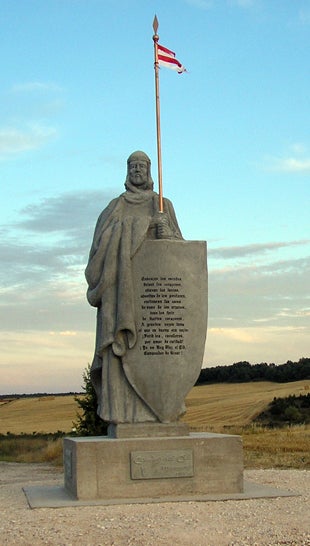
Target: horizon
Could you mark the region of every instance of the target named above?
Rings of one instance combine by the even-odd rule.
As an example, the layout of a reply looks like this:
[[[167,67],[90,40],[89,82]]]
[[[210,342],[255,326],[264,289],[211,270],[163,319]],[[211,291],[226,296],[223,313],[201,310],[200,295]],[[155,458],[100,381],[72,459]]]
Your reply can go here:
[[[26,392],[20,393],[16,392],[8,393],[0,393],[0,398],[13,396],[26,396],[24,397],[33,396],[53,396],[86,394],[84,389],[85,385],[78,391],[69,391],[37,392]],[[232,367],[236,365],[245,363],[251,366],[256,366],[263,365],[281,367],[293,361],[288,360],[281,364],[277,364],[264,362],[256,363],[252,363],[245,361],[235,362],[231,364],[225,365],[218,365],[212,366],[216,368],[228,367]],[[310,360],[310,357],[302,357],[297,361],[292,364],[299,364],[301,360]],[[249,382],[258,382],[257,378],[247,381],[240,381],[240,383]],[[192,388],[205,384],[204,382],[200,383],[196,382]],[[297,379],[288,382],[302,381],[309,380],[307,379]],[[268,382],[273,382],[272,380],[266,379],[261,379],[261,381]],[[207,367],[205,368],[201,368],[201,372],[202,371],[209,368]],[[234,381],[230,383],[237,383],[238,385],[238,381]],[[227,381],[223,381],[222,384],[227,383]],[[287,383],[287,381],[283,381],[283,383]],[[87,370],[85,369],[83,373]],[[217,382],[214,383],[217,384]]]

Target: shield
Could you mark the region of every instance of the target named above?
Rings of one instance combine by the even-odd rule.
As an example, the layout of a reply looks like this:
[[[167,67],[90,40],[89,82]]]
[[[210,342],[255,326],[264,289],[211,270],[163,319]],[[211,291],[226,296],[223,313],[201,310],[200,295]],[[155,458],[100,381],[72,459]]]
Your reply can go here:
[[[184,399],[198,378],[202,364],[207,328],[207,307],[208,295],[207,272],[206,243],[201,241],[159,240],[146,240],[132,259],[133,287],[135,302],[135,318],[137,333],[137,341],[132,349],[128,350],[122,359],[126,377],[136,392],[152,410],[161,422],[175,422],[184,411]]]

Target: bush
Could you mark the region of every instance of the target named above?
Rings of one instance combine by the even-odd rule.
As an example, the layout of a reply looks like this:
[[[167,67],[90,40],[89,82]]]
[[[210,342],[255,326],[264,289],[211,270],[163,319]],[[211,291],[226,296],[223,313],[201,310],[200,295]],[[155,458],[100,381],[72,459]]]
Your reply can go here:
[[[101,420],[97,413],[97,398],[96,393],[91,381],[90,372],[90,367],[89,363],[83,374],[83,380],[84,384],[82,388],[85,394],[81,396],[75,396],[76,402],[83,412],[82,414],[77,413],[77,420],[74,424],[77,434],[85,436],[98,436],[107,435],[107,428],[108,424]]]
[[[255,420],[270,426],[276,425],[295,424],[299,423],[302,424],[306,424],[310,423],[310,394],[305,395],[289,395],[288,397],[280,398],[275,397],[266,410],[261,413]]]
[[[292,406],[292,405],[286,408],[284,412],[284,418],[290,422],[297,423],[303,422],[303,417],[302,413],[298,410],[296,406]]]

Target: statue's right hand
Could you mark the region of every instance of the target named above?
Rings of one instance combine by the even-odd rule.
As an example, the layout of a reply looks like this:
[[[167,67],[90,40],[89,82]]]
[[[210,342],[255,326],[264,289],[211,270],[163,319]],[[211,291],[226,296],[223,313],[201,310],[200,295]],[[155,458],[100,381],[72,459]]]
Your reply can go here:
[[[159,212],[156,216],[156,218],[157,238],[160,239],[171,238],[172,234],[169,223],[169,219],[167,213],[163,212],[163,213]]]

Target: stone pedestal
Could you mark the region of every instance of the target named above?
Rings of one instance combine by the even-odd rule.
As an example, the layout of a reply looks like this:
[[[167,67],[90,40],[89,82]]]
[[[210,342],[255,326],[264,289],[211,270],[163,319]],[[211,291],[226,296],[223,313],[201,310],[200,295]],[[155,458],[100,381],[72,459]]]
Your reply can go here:
[[[169,498],[194,500],[204,495],[243,493],[243,462],[241,437],[229,435],[208,433],[196,433],[185,436],[111,438],[107,437],[64,438],[64,449],[65,490],[78,500],[92,500],[99,499],[117,501],[160,499],[165,500]]]
[[[151,438],[178,436],[189,436],[189,426],[185,423],[178,422],[174,423],[138,423],[130,424],[126,423],[117,425],[111,424],[108,427],[108,438],[140,438],[151,437]]]

